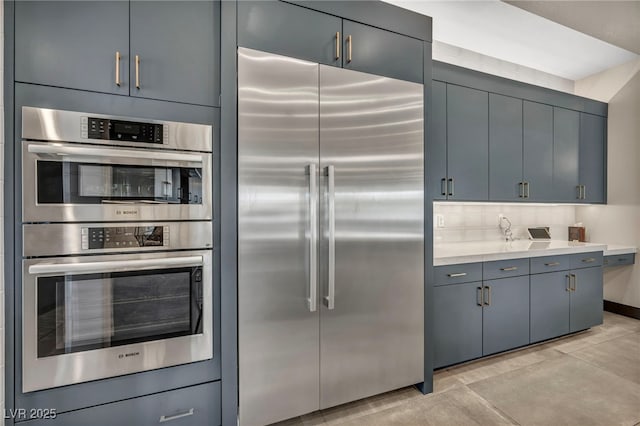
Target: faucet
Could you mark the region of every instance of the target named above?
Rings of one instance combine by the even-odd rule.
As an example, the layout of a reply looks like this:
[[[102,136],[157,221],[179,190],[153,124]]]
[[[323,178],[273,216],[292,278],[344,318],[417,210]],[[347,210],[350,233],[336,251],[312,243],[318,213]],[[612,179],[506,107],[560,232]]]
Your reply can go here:
[[[511,228],[512,225],[511,222],[506,216],[500,215],[499,222],[499,226],[503,233],[506,241],[512,241],[514,240],[513,235]]]

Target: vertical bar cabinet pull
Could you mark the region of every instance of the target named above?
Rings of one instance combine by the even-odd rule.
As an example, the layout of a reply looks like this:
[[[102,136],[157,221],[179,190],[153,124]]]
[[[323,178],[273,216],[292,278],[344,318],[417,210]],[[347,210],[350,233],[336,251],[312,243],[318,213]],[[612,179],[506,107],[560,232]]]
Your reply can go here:
[[[349,64],[352,60],[352,46],[353,44],[351,35],[348,35],[346,40],[347,44],[347,50],[348,48],[347,55],[347,61]]]
[[[135,55],[135,81],[136,89],[140,89],[140,57],[139,55]]]
[[[121,56],[119,51],[116,51],[115,56],[115,83],[118,87],[119,86],[121,85],[120,78],[120,66]]]
[[[309,222],[310,227],[309,250],[309,298],[307,299],[309,311],[315,313],[317,304],[317,232],[318,224],[317,203],[318,193],[316,177],[316,164],[309,164],[308,168],[309,174]]]
[[[340,32],[336,32],[335,37],[335,58],[336,60],[340,59],[340,42],[341,44]]]
[[[335,169],[333,165],[326,166],[328,201],[327,211],[328,217],[328,257],[327,261],[328,265],[327,270],[327,295],[325,298],[325,304],[331,311],[335,306]]]

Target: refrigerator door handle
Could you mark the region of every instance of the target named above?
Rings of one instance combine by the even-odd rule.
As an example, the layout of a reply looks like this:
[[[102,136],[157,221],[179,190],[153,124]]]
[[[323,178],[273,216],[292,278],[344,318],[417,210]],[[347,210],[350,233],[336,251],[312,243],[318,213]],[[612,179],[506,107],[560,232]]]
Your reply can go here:
[[[317,177],[316,164],[308,164],[309,182],[309,224],[310,228],[309,249],[309,298],[307,299],[309,311],[314,313],[317,308],[317,253],[318,235],[317,237],[318,227],[317,198],[318,198]]]
[[[324,300],[326,307],[331,310],[335,308],[335,170],[333,165],[328,165],[326,169],[328,196],[328,204],[327,208],[328,220],[328,256],[327,260],[328,264],[327,271],[327,295]]]

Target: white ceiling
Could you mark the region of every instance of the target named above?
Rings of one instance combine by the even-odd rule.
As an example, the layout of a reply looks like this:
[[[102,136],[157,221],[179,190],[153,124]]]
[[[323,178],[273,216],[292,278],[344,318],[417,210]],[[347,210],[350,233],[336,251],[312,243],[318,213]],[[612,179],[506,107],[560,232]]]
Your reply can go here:
[[[476,52],[505,61],[510,62],[572,80],[577,80],[640,57],[636,54],[598,39],[498,0],[452,1],[384,0],[389,3],[433,17],[433,36],[434,40]]]

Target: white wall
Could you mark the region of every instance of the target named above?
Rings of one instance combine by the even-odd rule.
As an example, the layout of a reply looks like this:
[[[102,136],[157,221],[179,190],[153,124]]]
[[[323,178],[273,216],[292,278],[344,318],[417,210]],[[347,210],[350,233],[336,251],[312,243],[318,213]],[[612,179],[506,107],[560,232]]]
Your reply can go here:
[[[575,205],[522,205],[514,203],[507,204],[436,202],[434,206],[434,244],[442,243],[499,240],[504,238],[499,226],[499,214],[506,216],[512,222],[512,231],[515,238],[524,239],[528,238],[525,228],[535,226],[549,226],[552,239],[568,240],[568,226],[575,224]],[[437,218],[440,214],[444,219],[444,227],[437,227]]]
[[[596,97],[609,102],[608,127],[608,204],[604,206],[577,207],[575,216],[587,226],[590,241],[622,244],[640,247],[640,60],[576,82],[577,94],[587,97]],[[605,283],[604,294],[606,300],[640,308],[640,253],[635,265],[605,269]]]

